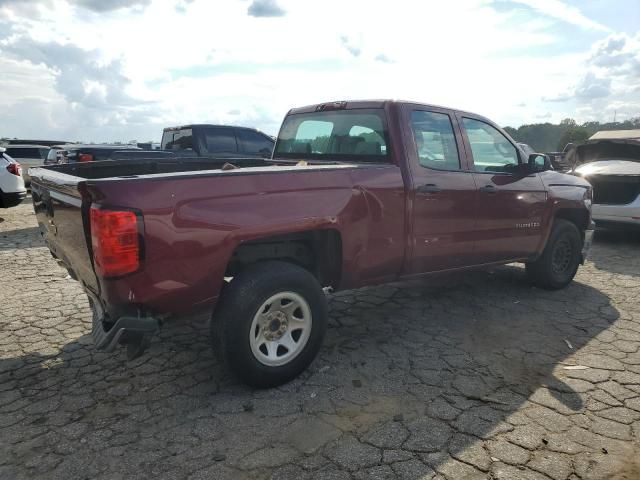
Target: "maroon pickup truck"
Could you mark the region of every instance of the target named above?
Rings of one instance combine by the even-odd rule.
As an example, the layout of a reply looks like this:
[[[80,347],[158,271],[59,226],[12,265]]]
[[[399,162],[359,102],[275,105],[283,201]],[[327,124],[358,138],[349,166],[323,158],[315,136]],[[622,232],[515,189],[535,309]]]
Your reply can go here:
[[[592,241],[591,187],[585,180],[553,171],[546,156],[534,154],[527,158],[504,131],[484,117],[447,108],[397,101],[352,101],[321,104],[291,110],[284,120],[271,159],[234,159],[232,164],[208,160],[148,159],[61,165],[31,170],[33,201],[41,231],[54,257],[83,285],[94,311],[93,333],[98,349],[111,350],[119,344],[126,344],[130,356],[140,355],[162,323],[178,318],[209,319],[213,348],[245,382],[262,388],[291,380],[310,364],[320,348],[327,324],[327,292],[459,270],[523,261],[531,281],[542,288],[559,289],[571,282]]]

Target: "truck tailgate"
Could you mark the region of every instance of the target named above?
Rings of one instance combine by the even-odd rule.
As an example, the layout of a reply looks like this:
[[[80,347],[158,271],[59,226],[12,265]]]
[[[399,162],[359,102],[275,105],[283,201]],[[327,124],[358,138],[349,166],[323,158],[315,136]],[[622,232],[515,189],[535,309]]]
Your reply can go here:
[[[30,169],[32,181],[31,185],[34,208],[41,233],[53,255],[67,267],[73,275],[86,286],[98,294],[98,285],[91,257],[91,243],[87,224],[90,201],[88,197],[81,194],[83,178],[41,168]]]

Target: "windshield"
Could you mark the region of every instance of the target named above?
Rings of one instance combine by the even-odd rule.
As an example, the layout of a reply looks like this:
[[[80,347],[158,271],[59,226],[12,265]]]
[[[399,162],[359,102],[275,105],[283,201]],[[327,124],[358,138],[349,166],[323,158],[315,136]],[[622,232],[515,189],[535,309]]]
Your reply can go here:
[[[350,110],[328,111],[289,115],[285,120],[282,127],[276,144],[274,156],[282,158],[305,158],[321,160],[339,160],[369,162],[386,162],[389,154],[384,113],[383,109],[356,109]]]

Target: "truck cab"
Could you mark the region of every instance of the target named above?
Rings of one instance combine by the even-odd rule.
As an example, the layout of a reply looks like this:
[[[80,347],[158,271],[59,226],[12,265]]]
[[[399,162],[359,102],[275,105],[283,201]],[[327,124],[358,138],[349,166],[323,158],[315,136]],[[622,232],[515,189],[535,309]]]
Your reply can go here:
[[[175,127],[164,128],[162,137],[161,149],[171,151],[177,155],[194,156],[208,156],[220,158],[254,157],[269,158],[272,153],[274,142],[273,138],[255,129],[234,126],[202,124],[194,124]]]

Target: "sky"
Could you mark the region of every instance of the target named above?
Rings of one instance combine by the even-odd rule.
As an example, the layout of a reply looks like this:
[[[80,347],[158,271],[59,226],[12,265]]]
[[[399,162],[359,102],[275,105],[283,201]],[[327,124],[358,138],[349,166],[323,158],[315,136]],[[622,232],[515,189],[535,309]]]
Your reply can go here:
[[[163,127],[194,123],[219,123],[254,127],[274,135],[289,108],[335,100],[382,98],[405,99],[462,109],[485,115],[503,126],[556,121],[569,117],[579,121],[609,121],[640,117],[640,0],[379,0],[55,0],[0,0],[0,137],[8,137],[92,141],[159,141]]]

